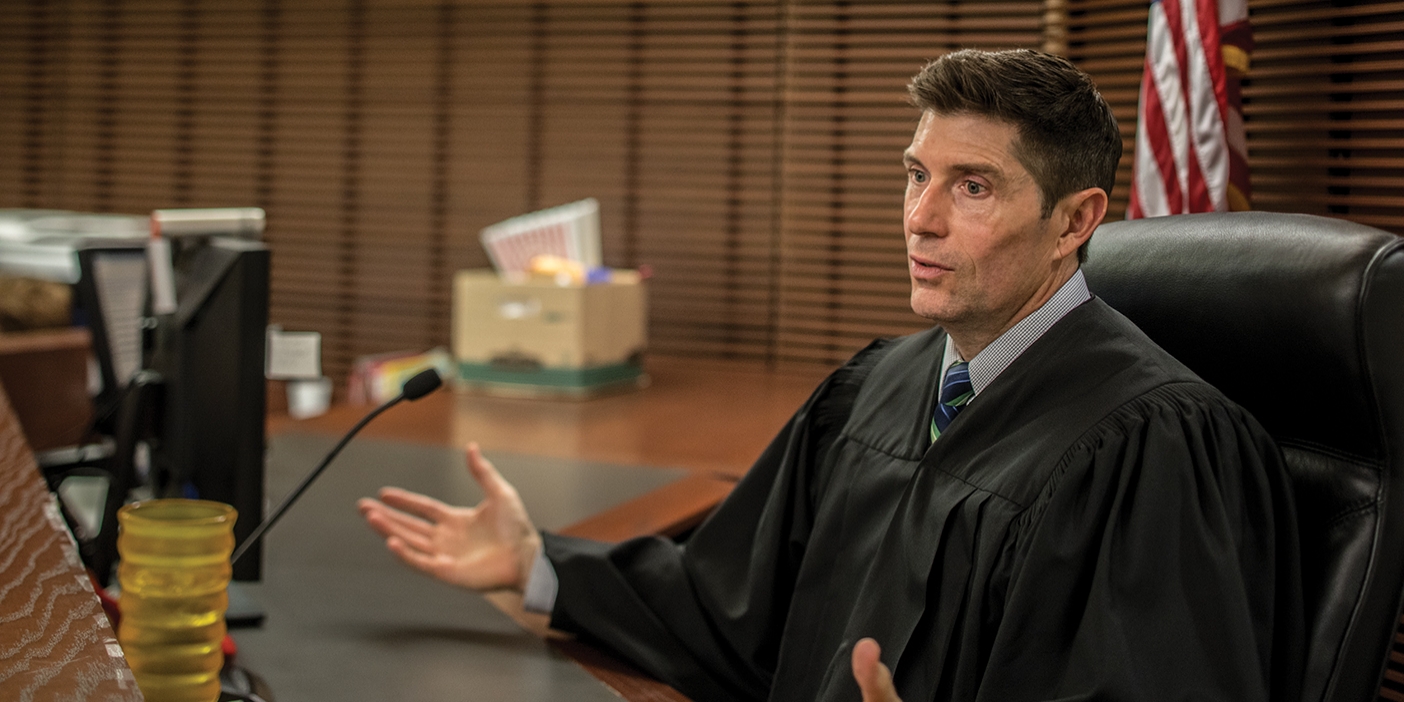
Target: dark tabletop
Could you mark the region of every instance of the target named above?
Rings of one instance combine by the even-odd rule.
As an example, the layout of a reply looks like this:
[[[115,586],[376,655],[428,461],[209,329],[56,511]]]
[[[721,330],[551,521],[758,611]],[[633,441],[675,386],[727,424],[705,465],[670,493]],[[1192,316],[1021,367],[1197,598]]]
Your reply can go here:
[[[438,583],[399,564],[360,519],[354,501],[389,483],[457,504],[474,504],[481,494],[467,472],[462,452],[431,446],[365,439],[353,442],[266,537],[263,582],[242,586],[268,613],[262,627],[232,630],[240,649],[239,662],[268,681],[279,702],[310,700],[618,700],[608,688],[478,595]],[[556,530],[680,478],[684,472],[492,453],[487,456],[516,485],[538,527]],[[269,440],[266,494],[275,505],[333,444],[335,438],[285,433]]]

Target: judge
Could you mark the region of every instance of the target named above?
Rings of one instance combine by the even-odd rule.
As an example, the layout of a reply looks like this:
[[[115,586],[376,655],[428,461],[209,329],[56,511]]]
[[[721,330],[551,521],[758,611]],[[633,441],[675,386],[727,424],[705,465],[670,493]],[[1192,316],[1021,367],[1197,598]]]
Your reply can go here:
[[[1034,52],[960,51],[929,64],[909,86],[921,118],[903,158],[907,174],[904,222],[914,310],[936,323],[930,331],[870,345],[820,384],[714,514],[683,544],[650,537],[609,545],[536,532],[514,491],[471,444],[467,463],[487,495],[475,508],[458,508],[390,487],[359,505],[367,521],[402,561],[449,582],[476,589],[516,588],[560,628],[601,643],[697,700],[988,700],[1295,699],[1304,643],[1293,507],[1280,452],[1254,419],[1151,342],[1136,327],[1089,292],[1078,267],[1088,240],[1106,212],[1122,144],[1115,120],[1089,78],[1063,59]]]

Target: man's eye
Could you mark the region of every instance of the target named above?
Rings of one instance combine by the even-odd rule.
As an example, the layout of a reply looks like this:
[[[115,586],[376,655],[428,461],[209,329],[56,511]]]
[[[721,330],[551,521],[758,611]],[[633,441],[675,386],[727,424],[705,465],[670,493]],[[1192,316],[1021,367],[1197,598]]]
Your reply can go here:
[[[975,181],[965,181],[962,185],[969,195],[979,195],[986,191],[985,186]]]
[[[927,175],[919,170],[913,169],[909,171],[911,179],[913,183],[922,184],[926,183],[927,179]]]

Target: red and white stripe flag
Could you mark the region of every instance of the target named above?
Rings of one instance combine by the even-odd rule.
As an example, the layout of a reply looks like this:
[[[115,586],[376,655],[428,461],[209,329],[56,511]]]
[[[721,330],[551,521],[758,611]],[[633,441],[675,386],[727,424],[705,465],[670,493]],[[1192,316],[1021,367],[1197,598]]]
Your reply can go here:
[[[1127,219],[1185,213],[1250,209],[1249,176],[1238,80],[1247,72],[1252,41],[1245,0],[1153,0],[1150,7],[1145,67],[1141,87],[1131,195]]]

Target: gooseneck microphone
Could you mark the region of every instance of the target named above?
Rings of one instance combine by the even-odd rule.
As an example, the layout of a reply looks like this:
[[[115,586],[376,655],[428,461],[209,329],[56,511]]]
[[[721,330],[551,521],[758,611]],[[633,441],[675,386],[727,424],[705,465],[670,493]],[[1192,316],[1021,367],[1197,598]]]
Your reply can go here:
[[[271,528],[357,433],[373,419],[386,410],[404,400],[417,400],[442,386],[442,380],[436,370],[431,368],[420,372],[405,382],[399,395],[374,409],[358,422],[284,500],[281,505],[256,528],[233,553],[230,560],[231,565],[239,560],[241,556]]]

